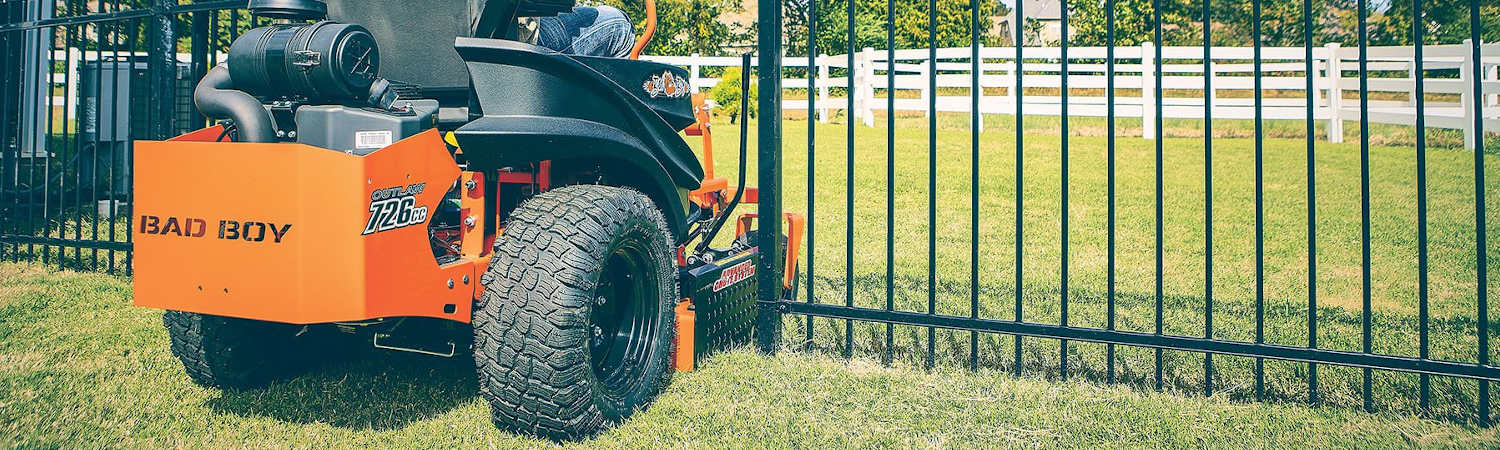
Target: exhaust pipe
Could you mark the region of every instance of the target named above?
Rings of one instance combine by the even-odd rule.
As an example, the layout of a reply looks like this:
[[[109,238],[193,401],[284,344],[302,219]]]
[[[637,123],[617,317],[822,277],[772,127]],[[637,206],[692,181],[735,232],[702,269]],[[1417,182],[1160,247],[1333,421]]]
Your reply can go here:
[[[238,141],[259,143],[276,142],[276,137],[270,114],[256,98],[242,91],[233,89],[233,82],[226,65],[219,65],[210,70],[195,87],[193,96],[195,107],[210,119],[228,119],[233,121],[238,131]]]

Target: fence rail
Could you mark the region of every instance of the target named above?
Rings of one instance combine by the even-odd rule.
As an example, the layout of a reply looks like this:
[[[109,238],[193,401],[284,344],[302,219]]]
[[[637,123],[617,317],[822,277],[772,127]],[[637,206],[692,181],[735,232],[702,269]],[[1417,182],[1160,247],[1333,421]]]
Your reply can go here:
[[[1013,114],[1016,110],[1015,47],[979,47],[977,70],[970,48],[938,48],[933,56],[925,49],[899,49],[892,52],[870,48],[855,53],[852,88],[847,54],[783,58],[780,65],[798,76],[782,77],[781,88],[800,91],[816,84],[816,116],[826,124],[835,113],[848,113],[847,92],[854,91],[853,116],[866,126],[875,126],[876,112],[891,108],[883,97],[894,84],[894,111],[968,113],[973,107],[968,91],[979,85],[978,108],[982,114]],[[1151,41],[1135,46],[1068,48],[1069,115],[1107,117],[1104,89],[1112,83],[1118,94],[1114,108],[1115,117],[1142,118],[1141,137],[1151,139],[1163,118],[1203,119],[1205,101],[1210,102],[1216,119],[1254,119],[1257,110],[1253,101],[1256,66],[1253,47],[1211,47],[1209,68],[1205,70],[1203,47],[1169,46],[1161,48],[1161,80],[1155,79],[1156,53]],[[1480,110],[1470,107],[1477,85],[1468,81],[1475,60],[1466,43],[1424,46],[1420,65],[1426,72],[1422,90],[1431,97],[1425,104],[1426,127],[1464,130],[1465,148],[1474,149],[1473,123]],[[1327,123],[1329,142],[1344,142],[1344,121],[1359,121],[1358,49],[1332,43],[1312,49],[1313,118]],[[1369,104],[1370,123],[1415,126],[1417,50],[1412,46],[1368,47],[1367,67],[1372,76],[1366,88],[1374,98]],[[1308,115],[1306,106],[1308,67],[1303,47],[1262,47],[1260,88],[1277,93],[1264,99],[1260,113],[1264,120],[1302,120]],[[1061,47],[1025,47],[1022,55],[1025,71],[1019,82],[1029,90],[1047,90],[1047,94],[1028,93],[1021,112],[1026,115],[1059,116],[1064,106],[1056,90],[1062,86]],[[1486,129],[1500,129],[1500,44],[1485,44],[1480,64]],[[688,67],[696,89],[711,89],[720,79],[702,74],[739,65],[735,57],[647,56],[651,60]],[[1211,84],[1211,95],[1194,94],[1165,96],[1160,117],[1154,111],[1156,82],[1174,91],[1200,91]],[[805,98],[782,100],[783,110],[805,111],[809,102]],[[1106,76],[1108,50],[1114,57],[1113,81]],[[810,64],[815,82],[810,84],[806,74]],[[1204,72],[1212,73],[1212,83],[1205,83]]]

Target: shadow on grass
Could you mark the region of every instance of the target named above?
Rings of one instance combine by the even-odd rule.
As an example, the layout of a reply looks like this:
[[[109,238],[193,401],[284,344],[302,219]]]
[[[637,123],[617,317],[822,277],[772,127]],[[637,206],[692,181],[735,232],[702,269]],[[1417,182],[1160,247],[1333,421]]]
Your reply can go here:
[[[476,378],[471,358],[463,354],[448,358],[399,353],[361,350],[352,357],[320,365],[301,375],[274,382],[266,387],[247,390],[225,390],[219,397],[209,400],[207,405],[215,411],[245,416],[256,416],[297,423],[323,423],[343,428],[381,430],[398,428],[447,413],[476,398],[478,394]]]

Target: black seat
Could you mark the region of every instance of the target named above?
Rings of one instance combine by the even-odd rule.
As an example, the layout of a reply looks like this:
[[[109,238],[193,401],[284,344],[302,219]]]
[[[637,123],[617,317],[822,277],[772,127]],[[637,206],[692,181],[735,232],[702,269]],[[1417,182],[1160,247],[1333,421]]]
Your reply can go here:
[[[363,25],[378,41],[383,64],[379,75],[395,82],[419,86],[421,97],[439,99],[451,120],[462,117],[455,108],[468,106],[470,83],[468,71],[453,45],[456,37],[498,37],[513,31],[515,8],[529,8],[527,14],[554,14],[572,4],[571,0],[528,1],[506,0],[333,0],[328,2],[329,20]],[[662,64],[619,58],[568,56],[612,80],[639,99],[676,131],[695,123],[691,107],[689,81],[684,72]],[[656,80],[662,88],[654,96],[647,83]],[[475,14],[486,14],[485,20],[475,20]]]
[[[471,32],[471,0],[332,0],[328,2],[328,18],[338,22],[358,24],[368,29],[378,42],[382,63],[380,76],[393,81],[420,86],[422,97],[439,99],[444,106],[465,106],[467,101],[469,82],[464,63],[453,48],[455,37],[469,36]]]

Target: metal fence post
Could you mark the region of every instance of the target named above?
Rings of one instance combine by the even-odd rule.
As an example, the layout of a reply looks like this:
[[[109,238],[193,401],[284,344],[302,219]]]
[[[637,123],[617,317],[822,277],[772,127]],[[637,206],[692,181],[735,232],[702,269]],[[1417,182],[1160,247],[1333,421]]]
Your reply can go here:
[[[1342,143],[1344,139],[1342,112],[1343,96],[1341,58],[1339,54],[1340,43],[1329,43],[1325,46],[1327,54],[1327,81],[1329,113],[1328,118],[1328,139],[1330,143]]]
[[[213,43],[209,41],[209,13],[205,11],[197,11],[192,14],[192,32],[190,42],[190,49],[191,75],[194,80],[201,79],[208,72],[208,54]],[[195,104],[189,103],[188,107],[192,110],[189,116],[196,118],[202,117]],[[198,128],[196,125],[190,128]],[[203,123],[207,123],[206,119]]]
[[[761,0],[759,7],[759,30],[758,42],[759,66],[757,74],[759,84],[757,148],[758,152],[759,226],[757,245],[761,252],[757,280],[759,295],[757,322],[755,333],[758,349],[764,353],[773,354],[777,351],[781,328],[781,281],[782,261],[780,257],[781,225],[782,216],[780,182],[781,170],[782,82],[782,47],[782,14],[780,2],[773,0]]]
[[[178,0],[154,0],[153,9],[153,18],[151,22],[150,63],[149,67],[151,92],[160,94],[174,92],[174,88],[177,66],[175,45],[174,16],[169,12],[178,5]],[[151,115],[151,133],[155,139],[166,139],[174,133],[173,119],[175,115],[176,101],[157,101]]]
[[[1141,80],[1141,101],[1142,137],[1146,139],[1154,139],[1158,122],[1153,105],[1155,104],[1155,51],[1153,42],[1142,42],[1140,46],[1142,71]]]

